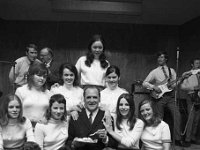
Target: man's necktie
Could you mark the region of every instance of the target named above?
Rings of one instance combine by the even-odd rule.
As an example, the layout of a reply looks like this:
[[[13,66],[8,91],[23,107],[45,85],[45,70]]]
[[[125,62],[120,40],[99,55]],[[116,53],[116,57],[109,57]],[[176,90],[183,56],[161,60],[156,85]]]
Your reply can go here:
[[[168,78],[167,74],[165,70],[164,66],[162,66],[162,70],[164,74],[165,78]]]
[[[92,114],[93,116],[92,111],[89,115],[89,121],[91,125],[92,123]]]

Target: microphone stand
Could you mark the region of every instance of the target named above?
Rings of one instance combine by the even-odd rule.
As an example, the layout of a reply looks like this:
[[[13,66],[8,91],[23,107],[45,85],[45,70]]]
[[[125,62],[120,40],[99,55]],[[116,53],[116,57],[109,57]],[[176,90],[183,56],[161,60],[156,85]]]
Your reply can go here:
[[[175,89],[174,93],[175,91],[174,104],[175,107],[174,111],[174,115],[173,113],[174,117],[174,118],[173,122],[174,120],[173,124],[174,128],[173,126],[173,148],[171,148],[175,150],[175,126],[176,128],[175,120],[176,110],[175,109],[178,109],[177,106],[177,101],[178,87],[178,82],[176,81],[175,84]],[[177,80],[178,75],[177,75],[179,71],[179,47],[177,47],[176,52],[176,80]],[[181,137],[181,134],[180,135]]]
[[[4,61],[0,61],[0,63],[9,64],[13,67],[13,77],[14,79],[12,85],[12,92],[14,95],[16,87],[15,84],[16,75],[15,74],[15,68],[16,62]]]

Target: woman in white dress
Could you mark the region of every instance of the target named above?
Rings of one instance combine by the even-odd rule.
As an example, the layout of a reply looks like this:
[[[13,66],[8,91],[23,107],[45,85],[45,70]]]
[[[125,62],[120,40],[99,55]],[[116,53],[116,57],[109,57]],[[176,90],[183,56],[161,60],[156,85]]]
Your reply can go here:
[[[116,119],[114,122],[115,126],[114,131],[112,125],[107,123],[103,121],[107,131],[119,144],[117,150],[139,150],[139,140],[143,131],[144,123],[143,121],[135,117],[135,106],[134,102],[133,97],[131,94],[125,93],[119,96],[117,103],[116,114],[117,114]]]
[[[105,87],[105,74],[106,70],[109,65],[109,63],[106,59],[105,52],[105,46],[104,41],[101,35],[94,35],[91,40],[88,46],[88,51],[86,55],[79,58],[76,64],[76,67],[80,76],[81,84],[83,87],[87,85],[95,85],[102,89]]]
[[[66,101],[63,95],[59,94],[54,94],[56,95],[51,96],[49,103],[49,107],[46,114],[47,123],[43,124],[41,123],[37,123],[35,129],[35,137],[36,141],[42,150],[57,150],[60,148],[64,147],[66,141],[68,137],[68,123],[66,120],[66,114],[67,116],[66,107]]]
[[[121,88],[118,86],[120,78],[120,69],[116,66],[113,65],[109,67],[108,68],[105,75],[106,75],[106,79],[107,87],[103,90],[101,92],[101,106],[107,110],[109,110],[112,116],[115,117],[116,115],[116,108],[118,99],[120,95],[124,93],[128,93],[125,89]]]
[[[31,121],[34,127],[36,123],[37,122],[41,122],[45,121],[45,120],[44,116],[49,103],[49,98],[50,94],[46,87],[46,80],[48,75],[48,71],[45,65],[43,64],[34,64],[29,67],[27,83],[23,86],[18,88],[17,89],[15,94],[21,99],[23,106],[23,115],[31,120]]]
[[[153,102],[153,101],[148,100],[144,100],[139,103],[139,114],[140,118],[144,121],[145,125],[145,127],[141,137],[142,143],[143,141],[142,149],[145,150],[168,150],[170,149],[170,145],[171,139],[170,130],[168,124],[161,120],[157,113],[156,112],[155,106],[156,106]]]
[[[11,149],[18,150],[23,150],[23,146],[25,142],[26,141],[31,142],[35,142],[32,125],[29,119],[24,117],[23,116],[23,109],[21,101],[16,95],[10,94],[8,95],[7,95],[3,101],[1,109],[0,124],[0,150],[7,150]]]
[[[69,113],[73,112],[73,111],[78,109],[79,104],[82,103],[83,99],[83,89],[78,86],[78,74],[77,70],[75,66],[69,63],[65,63],[61,65],[59,69],[59,73],[61,85],[53,86],[52,87],[50,91],[52,95],[55,94],[61,94],[65,97],[66,101],[66,108],[68,112]]]

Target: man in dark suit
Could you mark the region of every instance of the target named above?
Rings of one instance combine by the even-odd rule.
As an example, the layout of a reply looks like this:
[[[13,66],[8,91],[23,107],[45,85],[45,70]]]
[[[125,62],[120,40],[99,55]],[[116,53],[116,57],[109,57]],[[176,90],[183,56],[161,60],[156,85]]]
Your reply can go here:
[[[52,49],[51,49],[47,47],[46,47],[42,49],[41,48],[40,54],[40,58],[43,63],[44,63],[48,70],[48,77],[46,83],[47,81],[47,87],[49,90],[54,83],[58,83],[59,81],[58,68],[59,68],[58,64],[56,64],[53,58],[54,54],[53,56],[53,52]]]
[[[107,135],[107,133],[103,124],[102,121],[104,118],[105,111],[103,111],[99,109],[100,95],[100,91],[94,86],[88,86],[84,91],[84,107],[80,113],[79,111],[79,116],[77,120],[73,120],[72,117],[69,124],[69,136],[67,142],[68,147],[72,149],[81,150],[101,150],[107,146],[114,147],[118,144],[117,143],[111,136]],[[93,139],[97,139],[97,143],[92,143],[78,142],[77,139],[79,138],[83,138],[85,137],[90,137]],[[110,121],[107,118],[106,121]],[[93,134],[93,136],[90,135]]]

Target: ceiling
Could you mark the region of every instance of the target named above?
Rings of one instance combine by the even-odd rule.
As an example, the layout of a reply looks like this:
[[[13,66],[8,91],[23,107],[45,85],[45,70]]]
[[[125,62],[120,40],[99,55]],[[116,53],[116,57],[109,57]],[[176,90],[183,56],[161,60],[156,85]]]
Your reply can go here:
[[[69,21],[104,22],[126,23],[143,24],[153,24],[176,25],[181,25],[187,22],[200,16],[200,0],[0,0],[0,18],[7,20],[15,20],[48,21]],[[133,9],[137,9],[141,9],[141,12],[137,13],[133,13]],[[94,4],[89,7],[83,5],[87,3]],[[109,4],[106,11],[104,8],[106,4]],[[73,1],[73,6],[69,8],[69,4],[72,4]],[[85,7],[83,12],[82,7]],[[117,6],[115,9],[115,3]],[[99,8],[101,9],[99,12]]]

